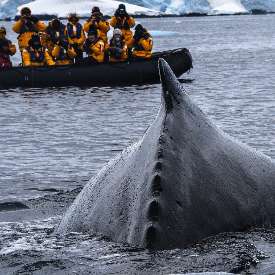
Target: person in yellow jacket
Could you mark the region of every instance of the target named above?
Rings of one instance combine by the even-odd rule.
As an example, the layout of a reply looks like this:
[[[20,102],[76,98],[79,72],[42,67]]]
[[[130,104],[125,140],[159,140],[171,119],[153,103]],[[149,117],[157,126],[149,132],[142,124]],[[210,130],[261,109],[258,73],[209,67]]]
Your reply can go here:
[[[91,17],[85,22],[83,27],[85,32],[88,33],[91,29],[99,31],[98,32],[99,37],[105,42],[103,43],[107,44],[108,43],[108,39],[107,34],[110,29],[110,25],[108,21],[104,20],[103,15],[98,7],[93,7]]]
[[[34,33],[42,32],[46,30],[46,26],[43,22],[38,20],[35,16],[32,16],[31,11],[29,8],[26,7],[21,9],[21,15],[18,21],[15,22],[12,28],[14,32],[18,33],[19,34],[18,38],[18,42],[20,50],[21,51],[29,46],[28,43]]]
[[[119,29],[115,29],[113,33],[113,36],[110,41],[108,49],[109,61],[112,62],[122,62],[127,60],[128,58],[128,50],[127,45],[123,38],[122,33]]]
[[[48,50],[43,48],[40,39],[39,35],[33,35],[29,41],[29,46],[22,51],[22,56],[23,66],[26,67],[32,67],[50,66],[55,65],[55,63],[52,58]]]
[[[57,46],[57,44],[55,45],[53,50],[51,53],[56,65],[66,65],[73,64],[74,62],[74,58],[76,57],[76,53],[74,49],[75,48],[73,48],[67,44],[67,45],[64,43],[59,43]]]
[[[105,59],[105,44],[103,40],[99,37],[98,32],[92,29],[92,30],[89,31],[88,36],[83,47],[88,56],[88,62],[86,63],[92,63],[90,64],[97,63],[103,63]]]
[[[79,22],[79,18],[76,13],[71,13],[68,18],[67,29],[67,35],[69,43],[70,46],[73,47],[77,55],[76,54],[75,62],[78,63],[82,62],[83,56],[83,47],[86,37],[82,26]]]
[[[65,42],[68,43],[68,39],[67,35],[66,26],[58,19],[52,19],[54,20],[50,21],[45,32],[44,33],[39,36],[41,36],[41,40],[42,46],[46,48],[51,52],[52,52],[55,46],[61,42]]]
[[[6,38],[6,31],[5,27],[0,27],[0,69],[5,69],[10,68],[12,67],[12,63],[10,59],[10,56],[14,55],[16,52],[16,47],[11,41]]]
[[[133,36],[133,34],[131,30],[135,25],[135,20],[133,17],[129,16],[126,10],[126,8],[124,4],[120,4],[114,15],[111,19],[110,24],[114,29],[120,29],[127,45],[128,46],[129,46],[132,40]]]
[[[152,37],[151,36],[148,32],[142,25],[138,24],[135,29],[135,33],[131,43],[132,53],[132,57],[135,58],[145,59],[149,59],[152,57],[153,41]]]

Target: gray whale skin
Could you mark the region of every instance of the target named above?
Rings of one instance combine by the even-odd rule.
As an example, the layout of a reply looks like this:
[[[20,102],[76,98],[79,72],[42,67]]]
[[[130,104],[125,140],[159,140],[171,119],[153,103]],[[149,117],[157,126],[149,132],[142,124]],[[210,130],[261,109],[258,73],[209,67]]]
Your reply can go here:
[[[269,226],[275,222],[275,163],[270,158],[235,140],[216,127],[192,101],[183,89],[167,63],[162,58],[159,62],[159,68],[162,85],[162,104],[155,120],[140,141],[126,149],[108,164],[87,184],[64,216],[56,231],[59,235],[71,232],[86,232],[103,235],[116,242],[123,242],[134,246],[155,249],[166,249],[181,248],[212,235],[223,232],[244,230],[252,226]]]

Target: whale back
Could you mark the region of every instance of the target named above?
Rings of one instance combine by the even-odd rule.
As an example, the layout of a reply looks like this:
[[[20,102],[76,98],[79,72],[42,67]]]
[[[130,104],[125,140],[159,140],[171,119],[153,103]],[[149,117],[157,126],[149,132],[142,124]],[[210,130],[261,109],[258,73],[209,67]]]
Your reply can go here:
[[[134,246],[164,249],[182,247],[219,232],[242,230],[255,225],[268,225],[275,222],[275,163],[270,158],[235,140],[216,127],[192,101],[177,80],[170,67],[164,60],[159,60],[160,77],[162,82],[162,102],[158,115],[141,140],[128,148],[105,166],[84,188],[65,215],[58,228],[57,233],[80,231],[102,234],[117,242],[126,242]]]

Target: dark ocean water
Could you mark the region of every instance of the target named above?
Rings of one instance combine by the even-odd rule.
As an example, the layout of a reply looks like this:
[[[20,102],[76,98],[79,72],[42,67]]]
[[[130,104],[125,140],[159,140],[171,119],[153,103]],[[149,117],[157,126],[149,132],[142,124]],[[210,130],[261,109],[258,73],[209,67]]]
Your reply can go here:
[[[113,243],[98,237],[76,234],[60,239],[51,234],[66,208],[73,200],[84,184],[110,159],[127,146],[140,138],[156,115],[160,102],[160,85],[119,88],[101,88],[17,89],[0,91],[0,274],[165,274],[212,271],[227,271],[257,274],[275,274],[275,237],[274,230],[252,230],[248,232],[221,235],[184,250],[157,252],[144,251]],[[184,85],[191,97],[216,124],[226,132],[245,143],[275,159],[275,35],[274,31],[275,15],[263,16],[239,16],[151,19],[140,20],[154,34],[155,51],[184,47],[189,48],[194,58],[194,70],[189,74],[182,77],[196,80]],[[20,63],[18,54],[14,59],[14,63]],[[11,38],[16,41],[16,36],[12,34]],[[7,29],[12,25],[7,22]]]

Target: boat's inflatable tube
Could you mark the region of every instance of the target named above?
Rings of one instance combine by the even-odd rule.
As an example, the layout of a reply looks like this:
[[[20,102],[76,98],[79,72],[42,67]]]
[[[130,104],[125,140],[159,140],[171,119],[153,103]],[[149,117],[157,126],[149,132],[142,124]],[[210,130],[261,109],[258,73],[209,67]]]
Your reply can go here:
[[[158,67],[158,59],[163,58],[167,61],[175,73],[178,77],[192,68],[192,59],[191,55],[187,49],[178,49],[174,50],[154,54],[152,59],[146,61],[144,60],[119,63],[108,63],[92,65],[78,65],[51,67],[36,68],[16,67],[9,69],[0,71],[0,89],[20,87],[53,87],[76,86],[121,86],[147,84],[159,82]]]

